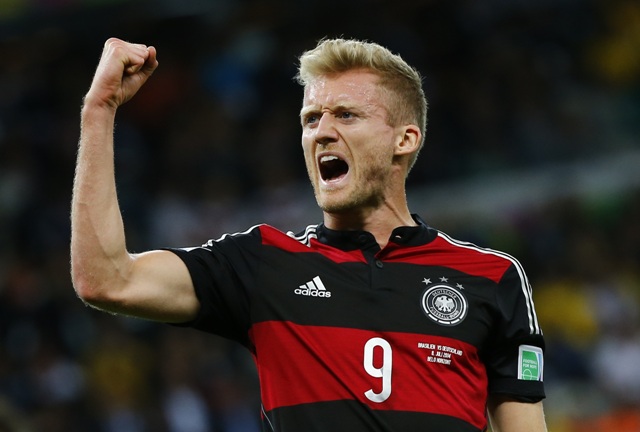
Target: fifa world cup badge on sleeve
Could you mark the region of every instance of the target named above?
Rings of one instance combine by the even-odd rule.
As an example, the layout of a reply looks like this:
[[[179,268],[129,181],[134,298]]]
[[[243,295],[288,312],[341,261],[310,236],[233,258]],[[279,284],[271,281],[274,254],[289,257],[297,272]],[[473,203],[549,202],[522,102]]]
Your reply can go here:
[[[537,381],[543,381],[543,372],[544,362],[542,349],[539,347],[527,345],[520,345],[519,349],[518,368],[518,380]]]

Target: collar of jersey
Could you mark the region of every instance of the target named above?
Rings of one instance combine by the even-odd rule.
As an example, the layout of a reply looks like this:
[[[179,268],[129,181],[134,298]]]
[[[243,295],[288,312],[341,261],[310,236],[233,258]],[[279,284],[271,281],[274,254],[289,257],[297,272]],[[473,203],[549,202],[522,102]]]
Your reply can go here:
[[[317,240],[321,243],[329,245],[346,251],[360,249],[366,249],[370,247],[378,247],[375,239],[373,235],[366,231],[355,230],[345,231],[339,231],[328,228],[323,224],[319,224],[317,230]],[[417,222],[417,226],[403,226],[395,228],[392,232],[390,239],[390,243],[407,247],[424,245],[434,240],[437,235],[437,231],[429,226],[416,214],[412,214],[413,219]]]

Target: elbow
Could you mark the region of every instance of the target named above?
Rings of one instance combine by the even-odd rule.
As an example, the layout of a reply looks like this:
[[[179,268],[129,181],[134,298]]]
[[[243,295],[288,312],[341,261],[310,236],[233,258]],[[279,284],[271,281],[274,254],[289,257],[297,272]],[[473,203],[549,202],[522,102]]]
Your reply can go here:
[[[74,275],[72,277],[72,284],[77,296],[84,302],[90,304],[96,300],[98,289],[94,286],[96,285],[91,283],[85,278]]]
[[[85,303],[91,305],[95,305],[101,302],[102,290],[97,282],[94,280],[87,274],[77,269],[77,266],[72,266],[72,275],[71,273],[72,284],[77,296]]]
[[[77,296],[86,304],[95,308],[103,310],[110,310],[109,305],[113,303],[112,295],[107,287],[111,284],[104,282],[93,276],[90,272],[82,270],[82,266],[72,265],[72,270],[71,274],[72,284]]]
[[[77,295],[85,304],[104,311],[115,312],[119,310],[128,284],[133,263],[133,259],[127,252],[109,253],[97,244],[82,242],[76,237],[75,242],[72,237],[70,252],[70,273],[72,285]]]

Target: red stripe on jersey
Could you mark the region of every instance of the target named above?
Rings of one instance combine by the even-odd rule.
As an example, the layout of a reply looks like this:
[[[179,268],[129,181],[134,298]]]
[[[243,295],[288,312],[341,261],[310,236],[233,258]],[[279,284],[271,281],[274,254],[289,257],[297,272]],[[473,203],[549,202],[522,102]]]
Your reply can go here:
[[[433,241],[425,245],[414,247],[408,247],[389,244],[388,253],[384,255],[383,261],[399,262],[411,264],[448,267],[470,275],[484,277],[498,283],[512,262],[489,251],[484,252],[481,248],[465,247],[452,244],[437,236]]]
[[[512,262],[492,252],[470,246],[466,247],[449,243],[441,237],[437,237],[428,244],[413,247],[389,243],[385,249],[378,253],[378,257],[386,262],[396,262],[429,266],[439,266],[451,268],[470,275],[484,277],[498,283]],[[315,238],[310,239],[311,247],[307,246],[295,239],[268,225],[261,225],[262,244],[274,246],[287,251],[297,253],[313,252],[318,253],[337,263],[356,262],[367,262],[360,249],[346,251],[318,242]]]
[[[267,411],[277,408],[325,401],[352,400],[358,401],[375,410],[406,411],[446,415],[461,419],[482,430],[486,425],[485,411],[487,392],[487,379],[485,369],[474,346],[449,338],[409,333],[372,331],[346,328],[298,325],[290,322],[269,321],[254,324],[250,334],[255,346],[255,356],[261,383],[262,402]],[[380,402],[374,402],[365,395],[379,394]],[[388,382],[382,377],[391,375]]]
[[[305,245],[299,241],[268,225],[260,225],[260,230],[262,238],[262,244],[267,245],[274,246],[289,252],[300,253],[319,253],[331,260],[337,263],[354,262],[367,262],[360,250],[344,251],[339,249],[319,242],[315,238],[310,239],[311,247]]]

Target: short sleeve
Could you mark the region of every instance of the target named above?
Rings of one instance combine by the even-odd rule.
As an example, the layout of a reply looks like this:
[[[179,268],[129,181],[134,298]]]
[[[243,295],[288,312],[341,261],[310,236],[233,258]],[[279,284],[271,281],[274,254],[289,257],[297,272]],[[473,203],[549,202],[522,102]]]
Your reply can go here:
[[[180,257],[186,265],[190,273],[197,297],[200,303],[200,309],[196,318],[190,322],[178,324],[178,326],[191,327],[237,341],[246,346],[249,342],[248,334],[251,324],[250,310],[251,294],[254,287],[259,264],[260,242],[259,230],[255,229],[245,233],[225,236],[219,240],[212,240],[198,248],[168,249]]]
[[[531,287],[525,274],[519,263],[515,262],[505,273],[500,282],[496,291],[496,302],[498,306],[498,314],[495,331],[488,348],[484,353],[489,381],[489,394],[502,394],[524,402],[537,402],[545,397],[543,381],[544,377],[544,339],[536,316]]]

